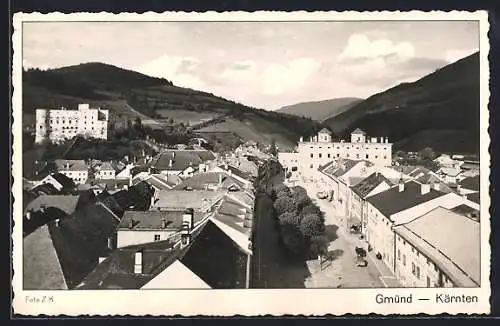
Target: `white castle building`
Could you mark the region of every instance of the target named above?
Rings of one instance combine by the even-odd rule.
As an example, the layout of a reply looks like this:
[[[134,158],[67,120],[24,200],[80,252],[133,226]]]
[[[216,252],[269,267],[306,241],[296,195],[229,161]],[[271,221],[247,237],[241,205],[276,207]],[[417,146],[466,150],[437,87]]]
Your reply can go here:
[[[324,165],[334,160],[340,159],[361,160],[368,161],[381,166],[390,166],[392,162],[392,146],[387,137],[368,137],[366,133],[359,129],[354,130],[351,134],[350,143],[343,140],[339,142],[333,142],[331,132],[324,128],[315,136],[306,141],[301,137],[295,152],[279,152],[278,159],[287,172],[293,172],[297,171],[301,174],[307,174],[308,171],[315,170]]]
[[[79,104],[77,110],[72,110],[64,108],[58,109],[36,109],[36,125],[35,142],[40,143],[45,140],[53,142],[58,142],[72,138],[78,135],[102,139],[107,139],[109,111],[98,108],[94,109],[89,108],[89,104]]]

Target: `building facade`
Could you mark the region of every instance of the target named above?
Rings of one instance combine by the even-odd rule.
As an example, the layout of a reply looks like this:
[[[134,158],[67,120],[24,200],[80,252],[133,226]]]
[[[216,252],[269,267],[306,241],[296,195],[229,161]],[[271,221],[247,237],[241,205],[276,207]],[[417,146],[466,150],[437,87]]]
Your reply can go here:
[[[91,109],[88,104],[79,104],[77,110],[71,110],[63,108],[59,109],[36,109],[36,123],[35,142],[40,143],[46,140],[53,142],[60,142],[74,137],[78,135],[102,139],[107,139],[108,127],[109,111],[98,108],[96,109]]]
[[[352,132],[350,141],[344,141],[334,142],[330,131],[326,129],[322,129],[317,135],[306,141],[301,138],[296,148],[296,152],[278,153],[278,159],[287,172],[293,172],[297,170],[299,174],[307,176],[311,171],[319,168],[334,160],[344,159],[355,160],[365,160],[380,166],[390,166],[392,163],[392,145],[387,137],[368,137],[365,132],[358,129]]]

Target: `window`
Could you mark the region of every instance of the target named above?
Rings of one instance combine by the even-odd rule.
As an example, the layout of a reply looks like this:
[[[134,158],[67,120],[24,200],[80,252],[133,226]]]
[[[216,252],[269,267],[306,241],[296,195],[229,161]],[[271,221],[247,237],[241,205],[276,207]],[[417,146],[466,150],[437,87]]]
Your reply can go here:
[[[397,253],[398,260],[401,260],[401,252],[398,248],[398,255]]]
[[[375,159],[379,158],[378,157],[378,155],[375,155]]]
[[[154,238],[155,243],[156,241],[160,241],[160,234],[156,234],[155,233]]]
[[[359,159],[359,154],[356,154],[356,158]]]
[[[349,154],[347,154],[346,157],[349,157]]]
[[[330,152],[329,154],[328,152],[327,157],[330,158],[331,156]]]
[[[312,159],[314,155],[313,154],[312,152],[310,155],[310,156]]]
[[[416,252],[417,256],[418,258],[419,256],[419,251]]]
[[[319,158],[322,158],[322,153],[319,153]]]
[[[414,248],[412,246],[411,250],[413,254],[414,252]]]
[[[369,154],[366,154],[366,159],[369,159]]]
[[[415,275],[416,271],[416,267],[414,263],[412,261],[412,274]]]
[[[388,157],[385,155],[382,157],[385,159]]]
[[[420,278],[420,269],[417,265],[416,270],[416,275],[419,280]]]
[[[406,266],[406,255],[403,254],[403,266]]]
[[[337,157],[339,157],[341,155],[337,153]]]
[[[314,165],[312,164],[310,164],[310,168],[312,169]]]

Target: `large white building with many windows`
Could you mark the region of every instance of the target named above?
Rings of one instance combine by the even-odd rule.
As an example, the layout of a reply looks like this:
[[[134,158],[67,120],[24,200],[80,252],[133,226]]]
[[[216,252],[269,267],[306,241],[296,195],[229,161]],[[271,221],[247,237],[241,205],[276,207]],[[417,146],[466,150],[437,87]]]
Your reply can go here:
[[[363,160],[368,161],[379,166],[390,166],[392,163],[392,146],[387,137],[368,137],[366,133],[359,129],[354,130],[351,134],[351,138],[349,142],[342,140],[337,142],[333,142],[331,132],[324,127],[316,136],[312,137],[307,141],[301,138],[296,148],[296,152],[289,153],[279,152],[278,157],[280,162],[287,172],[297,172],[303,175],[308,175],[310,171],[316,170],[320,167],[334,160],[345,159],[358,161]]]
[[[40,143],[46,140],[53,142],[58,142],[73,138],[78,135],[102,139],[107,139],[108,127],[109,111],[99,108],[91,109],[88,104],[79,104],[77,110],[73,110],[64,108],[58,109],[36,109],[36,123],[35,142]]]

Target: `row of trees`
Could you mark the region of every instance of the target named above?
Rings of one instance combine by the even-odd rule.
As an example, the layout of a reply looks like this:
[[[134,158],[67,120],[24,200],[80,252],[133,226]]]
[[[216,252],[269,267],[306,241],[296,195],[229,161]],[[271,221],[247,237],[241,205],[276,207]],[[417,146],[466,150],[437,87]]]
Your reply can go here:
[[[328,240],[325,234],[325,222],[323,214],[319,208],[313,204],[304,188],[297,186],[290,188],[284,185],[280,185],[274,189],[273,199],[276,221],[280,234],[282,240],[286,247],[294,254],[300,257],[323,255],[327,253]]]

